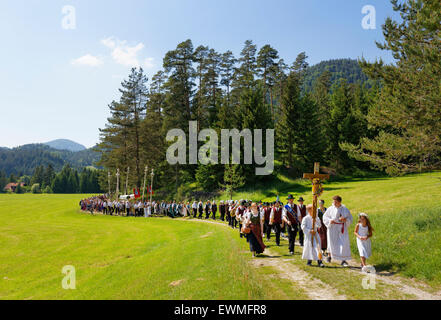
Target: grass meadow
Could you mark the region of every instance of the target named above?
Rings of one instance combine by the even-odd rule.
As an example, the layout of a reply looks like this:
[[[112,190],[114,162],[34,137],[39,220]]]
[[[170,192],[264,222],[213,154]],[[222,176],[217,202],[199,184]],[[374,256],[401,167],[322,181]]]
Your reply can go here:
[[[246,242],[240,241],[237,232],[219,225],[159,218],[149,219],[90,215],[79,212],[78,203],[82,195],[10,195],[2,194],[0,200],[0,299],[213,299],[277,299],[302,298],[302,291],[291,287],[286,291],[287,284],[272,285],[269,277],[262,277],[246,263],[250,256]],[[62,290],[61,282],[64,276],[61,272],[64,265],[73,265],[76,270],[76,290]],[[269,293],[264,287],[273,288]]]
[[[386,270],[422,280],[436,286],[441,285],[441,171],[421,174],[413,174],[402,177],[385,177],[348,178],[337,181],[324,182],[324,192],[322,196],[327,208],[331,203],[333,195],[339,195],[343,198],[343,202],[350,210],[354,218],[354,228],[359,213],[364,212],[370,216],[371,222],[375,230],[373,238],[373,256],[368,262],[375,265],[378,271]],[[301,196],[305,199],[305,203],[311,203],[312,199],[310,182],[306,180],[291,179],[280,173],[272,184],[251,186],[249,190],[245,190],[234,195],[234,199],[248,199],[268,201],[274,201],[278,194],[281,201],[285,203],[288,195],[293,194],[297,199]],[[359,259],[355,238],[351,232],[351,246],[354,258]],[[223,195],[221,199],[227,199],[227,195]]]

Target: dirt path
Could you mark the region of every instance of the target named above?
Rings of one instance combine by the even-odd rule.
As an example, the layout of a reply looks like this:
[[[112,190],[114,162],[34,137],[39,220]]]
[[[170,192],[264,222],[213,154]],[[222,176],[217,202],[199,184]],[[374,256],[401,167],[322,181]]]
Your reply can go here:
[[[265,251],[266,258],[262,259],[255,259],[250,262],[256,268],[269,266],[278,271],[278,277],[291,281],[302,288],[311,300],[347,300],[346,296],[338,293],[338,290],[316,278],[312,277],[309,273],[301,269],[290,263],[290,259],[283,259],[277,254],[267,248]],[[400,277],[383,271],[376,274],[376,280],[382,281],[386,284],[394,287],[404,293],[412,296],[417,300],[441,300],[441,291],[436,293],[430,293],[422,288],[429,289],[429,287],[423,283],[419,283],[413,280]],[[357,261],[350,261],[350,268],[347,269],[349,273],[360,275],[360,269]],[[218,225],[227,226],[226,224],[219,222],[210,220],[188,219],[184,221],[209,223]]]
[[[278,275],[280,278],[289,280],[298,285],[304,290],[311,300],[347,300],[346,296],[339,294],[337,290],[317,279],[312,277],[310,274],[302,270],[291,263],[285,261],[279,257],[269,249],[265,249],[265,253],[268,257],[264,259],[256,259],[251,262],[255,267],[260,267],[269,266],[278,271]]]
[[[419,283],[412,279],[408,279],[400,277],[396,275],[392,275],[386,271],[375,273],[376,279],[396,288],[405,294],[411,295],[415,297],[415,300],[441,300],[441,292],[434,293],[430,293],[422,289],[423,288],[429,289],[427,285],[423,283]],[[356,268],[360,266],[353,261],[352,260],[349,264],[351,268],[347,269],[352,273],[360,274],[360,271]]]

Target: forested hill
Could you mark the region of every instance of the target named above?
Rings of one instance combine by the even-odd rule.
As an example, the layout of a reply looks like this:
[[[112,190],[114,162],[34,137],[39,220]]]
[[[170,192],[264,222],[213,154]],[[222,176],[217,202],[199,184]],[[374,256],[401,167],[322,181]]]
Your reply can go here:
[[[32,175],[37,167],[41,165],[47,167],[50,163],[56,172],[60,171],[65,164],[69,164],[73,168],[80,169],[85,167],[94,165],[96,161],[98,161],[100,157],[99,153],[93,151],[93,148],[75,152],[64,150],[57,150],[43,144],[30,144],[10,149],[8,148],[0,148],[0,171],[2,171],[8,175],[12,174],[21,176],[22,175]]]
[[[59,139],[44,143],[46,145],[54,149],[61,150],[66,150],[74,152],[82,151],[86,150],[86,147],[73,141],[66,139]]]
[[[357,60],[349,59],[336,59],[332,60],[323,61],[315,65],[308,67],[306,71],[304,82],[304,90],[308,91],[312,90],[315,81],[323,72],[328,71],[331,73],[331,82],[332,84],[343,78],[347,80],[349,84],[350,83],[362,82],[368,82],[368,78],[363,72]]]

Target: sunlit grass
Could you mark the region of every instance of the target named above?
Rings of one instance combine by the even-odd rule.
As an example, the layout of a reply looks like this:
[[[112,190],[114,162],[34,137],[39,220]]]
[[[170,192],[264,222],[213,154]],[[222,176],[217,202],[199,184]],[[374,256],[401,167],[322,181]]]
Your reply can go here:
[[[269,277],[262,277],[257,270],[249,266],[250,255],[247,243],[238,237],[236,232],[222,226],[195,222],[186,222],[164,218],[150,219],[101,216],[92,216],[78,211],[78,202],[82,195],[0,195],[0,299],[229,299],[286,299],[285,285],[271,285],[272,291],[265,290],[272,281]],[[60,272],[65,264],[76,267],[76,290],[63,290],[60,284],[64,275]],[[293,299],[305,297],[292,291],[289,296]]]

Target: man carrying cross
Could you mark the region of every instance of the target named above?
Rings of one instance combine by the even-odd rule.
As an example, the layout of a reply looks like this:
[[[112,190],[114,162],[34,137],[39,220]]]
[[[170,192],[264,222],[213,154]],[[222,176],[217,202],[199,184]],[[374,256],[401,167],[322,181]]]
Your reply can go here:
[[[314,242],[317,237],[316,228],[320,225],[320,221],[317,217],[317,203],[319,198],[323,192],[321,181],[329,179],[329,175],[320,174],[320,164],[315,162],[314,167],[314,174],[304,174],[303,178],[312,180],[312,187],[313,203],[309,210],[313,213],[308,217],[308,221],[305,221],[305,224],[302,224],[302,229],[306,228],[311,234],[311,236],[308,235],[309,241],[308,246],[305,247],[304,253],[307,251],[305,251],[309,246],[312,250],[314,247]],[[317,258],[320,266],[322,266],[321,262],[322,258],[321,252],[319,250]],[[310,258],[312,257],[308,257],[308,260],[315,260]]]

